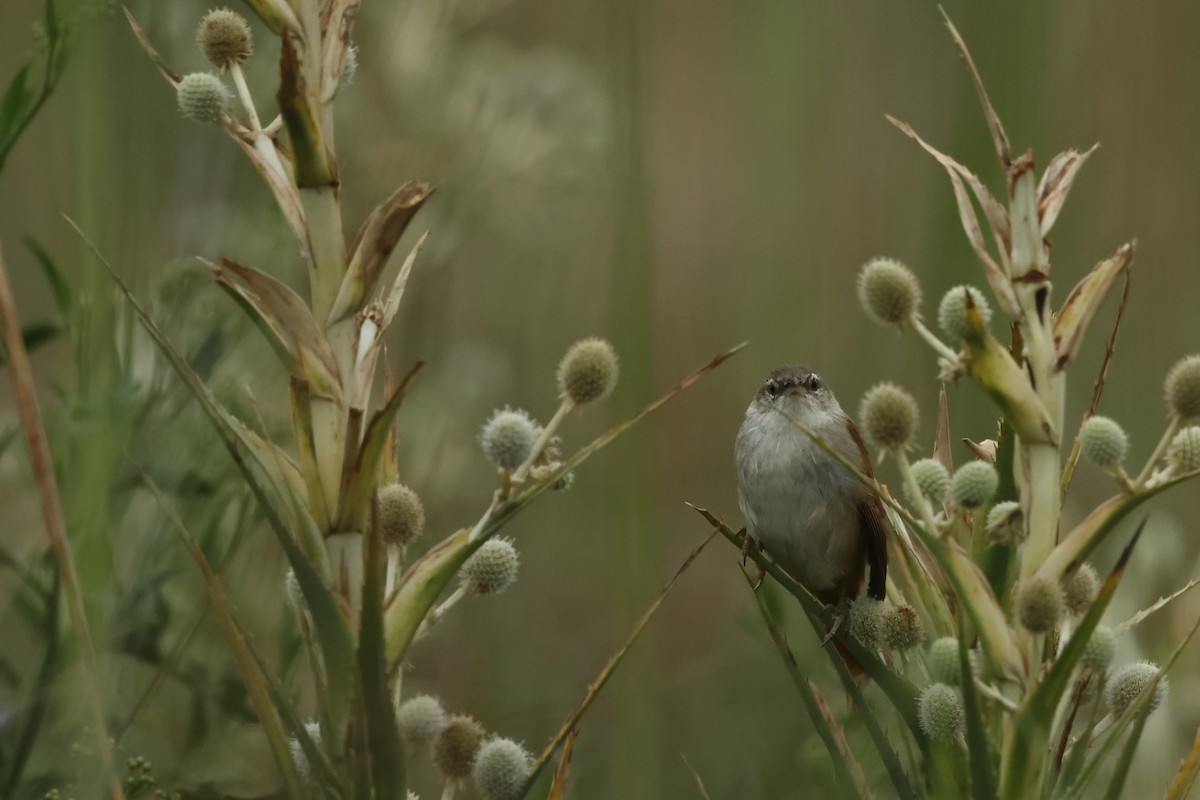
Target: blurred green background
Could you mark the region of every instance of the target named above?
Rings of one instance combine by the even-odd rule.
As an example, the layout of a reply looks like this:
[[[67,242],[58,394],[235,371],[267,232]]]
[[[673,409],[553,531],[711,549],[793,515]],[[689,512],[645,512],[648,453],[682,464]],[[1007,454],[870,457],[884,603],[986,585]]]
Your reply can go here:
[[[825,375],[849,411],[874,381],[899,381],[921,400],[930,443],[939,384],[927,349],[869,321],[853,297],[856,269],[873,254],[900,257],[922,277],[929,309],[950,285],[983,279],[959,225],[944,171],[882,117],[889,111],[1003,190],[974,92],[933,2],[794,2],[404,0],[364,3],[356,30],[361,68],[339,103],[338,149],[348,229],[403,180],[425,178],[441,187],[410,233],[432,230],[390,341],[390,363],[400,371],[420,357],[429,365],[400,417],[403,478],[424,497],[433,534],[445,534],[479,517],[495,479],[474,439],[490,409],[512,403],[546,419],[555,407],[553,370],[566,345],[585,334],[611,337],[624,359],[616,397],[567,426],[567,447],[581,445],[719,351],[748,338],[751,347],[582,469],[574,490],[546,498],[510,529],[523,553],[522,578],[504,597],[466,602],[411,658],[405,691],[428,691],[537,751],[707,526],[683,502],[707,506],[740,526],[731,469],[732,439],[759,380],[779,363],[806,362]],[[0,181],[0,233],[25,322],[57,316],[51,293],[20,238],[36,237],[74,287],[69,333],[34,353],[72,531],[110,685],[112,717],[124,720],[192,621],[201,586],[186,553],[137,484],[135,462],[161,479],[216,554],[246,529],[222,573],[257,639],[285,666],[294,652],[281,591],[282,558],[237,487],[223,450],[116,300],[111,283],[60,215],[75,217],[188,353],[208,360],[217,394],[253,419],[248,387],[271,430],[287,431],[286,383],[267,347],[191,257],[228,255],[304,286],[302,265],[270,197],[245,159],[217,129],[189,124],[118,14],[87,21],[65,81],[12,155]],[[1196,318],[1200,191],[1197,8],[1178,3],[945,1],[972,51],[1016,149],[1033,148],[1040,166],[1059,150],[1100,142],[1053,233],[1057,299],[1093,264],[1136,236],[1133,293],[1101,410],[1127,424],[1139,466],[1163,429],[1162,376],[1179,357],[1200,350]],[[574,758],[574,798],[699,797],[690,763],[713,798],[825,796],[827,759],[764,632],[729,546],[716,541],[683,580],[583,723]],[[207,617],[118,741],[120,757],[147,756],[162,784],[251,797],[270,788],[269,768],[216,625]],[[1154,503],[1150,527],[1108,621],[1116,623],[1197,573],[1199,497],[1187,488]],[[1193,647],[1172,672],[1172,702],[1151,720],[1130,786],[1161,792],[1200,723],[1200,652]],[[1,727],[9,723],[42,658],[46,633],[19,611],[14,572],[0,568]],[[0,454],[1,540],[23,559],[35,559],[45,543],[24,451],[16,441]],[[131,0],[129,7],[177,71],[206,68],[192,37],[207,2]],[[1164,659],[1196,617],[1200,596],[1187,596],[1121,640],[1120,658]],[[0,14],[0,81],[33,52],[40,1],[6,0]],[[1109,301],[1075,366],[1069,417],[1084,411],[1116,307]],[[982,395],[965,383],[949,388],[954,436],[989,437],[993,415]],[[27,773],[51,771],[80,735],[66,721],[39,737]],[[841,714],[845,706],[811,632],[793,624],[792,643]],[[260,109],[272,106],[276,43],[256,27],[261,48],[248,69]],[[1082,465],[1066,510],[1068,525],[1113,490],[1107,479]],[[0,382],[0,433],[16,429],[9,379]],[[428,768],[413,775],[422,796],[437,796]]]

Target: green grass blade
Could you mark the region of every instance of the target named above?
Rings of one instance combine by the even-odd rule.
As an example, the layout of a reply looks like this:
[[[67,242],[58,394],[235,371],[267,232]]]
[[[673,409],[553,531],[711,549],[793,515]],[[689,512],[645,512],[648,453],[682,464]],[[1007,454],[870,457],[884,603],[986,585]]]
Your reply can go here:
[[[22,241],[33,256],[51,289],[59,315],[65,320],[70,318],[70,314],[73,304],[73,293],[68,282],[45,249],[31,236],[25,236]]]
[[[993,800],[998,795],[993,766],[992,750],[987,737],[986,723],[973,678],[973,673],[968,653],[965,632],[960,620],[958,633],[960,673],[963,677],[962,685],[970,775],[971,795],[974,800]]]
[[[1119,800],[1123,789],[1146,723],[1148,715],[1140,715],[1136,721],[1123,749],[1120,757],[1116,764],[1107,789],[1104,796],[1104,800]]]

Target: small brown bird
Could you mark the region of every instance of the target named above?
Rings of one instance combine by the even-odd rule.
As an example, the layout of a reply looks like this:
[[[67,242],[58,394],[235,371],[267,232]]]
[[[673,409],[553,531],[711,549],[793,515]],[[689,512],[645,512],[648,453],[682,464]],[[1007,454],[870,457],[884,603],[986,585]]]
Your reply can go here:
[[[867,565],[871,570],[866,594],[881,601],[886,595],[887,539],[890,528],[880,500],[792,423],[793,419],[816,433],[869,477],[874,475],[863,439],[824,381],[808,367],[791,365],[773,370],[750,403],[736,440],[735,455],[739,502],[747,523],[747,532],[777,563],[828,606],[857,598],[862,592]]]

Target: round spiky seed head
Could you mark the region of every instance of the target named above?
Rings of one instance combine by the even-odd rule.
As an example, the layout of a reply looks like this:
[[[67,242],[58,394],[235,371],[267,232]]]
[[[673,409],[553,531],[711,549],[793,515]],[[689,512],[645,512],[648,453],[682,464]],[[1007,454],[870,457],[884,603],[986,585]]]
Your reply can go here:
[[[1120,425],[1109,417],[1095,416],[1088,419],[1081,427],[1079,435],[1080,449],[1082,456],[1095,465],[1105,469],[1112,469],[1122,464],[1128,449],[1128,436]]]
[[[562,397],[571,399],[575,404],[580,405],[605,398],[611,393],[616,384],[618,376],[618,361],[614,348],[608,341],[597,338],[588,338],[576,342],[567,351],[559,365],[557,372],[557,383],[559,392]]]
[[[1165,384],[1165,393],[1169,410],[1176,416],[1184,420],[1200,417],[1200,353],[1186,357],[1175,364],[1168,374]]]
[[[228,8],[218,8],[209,12],[202,20],[197,30],[197,40],[203,53],[212,65],[220,69],[226,69],[235,64],[242,64],[253,54],[253,44],[250,26],[244,17]]]
[[[872,388],[863,396],[859,416],[867,435],[875,445],[887,449],[902,449],[910,444],[917,426],[918,410],[916,402],[908,392],[895,384],[881,383]]]
[[[404,702],[397,712],[396,718],[398,730],[407,745],[413,748],[430,746],[441,734],[448,724],[448,717],[439,700],[431,695],[418,695]]]
[[[955,740],[965,721],[963,702],[958,692],[955,688],[944,683],[934,683],[921,692],[918,710],[918,719],[921,729],[933,740],[939,742],[949,742]]]
[[[1099,583],[1096,571],[1090,564],[1083,563],[1068,577],[1063,582],[1064,597],[1067,610],[1072,614],[1079,616],[1084,614],[1090,607],[1097,596]]]
[[[1080,663],[1086,671],[1100,675],[1106,674],[1115,656],[1116,644],[1115,632],[1107,625],[1098,625],[1094,630],[1083,651]]]
[[[1034,574],[1024,582],[1018,592],[1016,599],[1017,619],[1030,632],[1040,634],[1049,632],[1056,626],[1063,616],[1065,603],[1063,591],[1058,582]]]
[[[944,501],[949,491],[951,481],[949,472],[941,462],[933,458],[925,458],[912,463],[910,469],[917,488],[921,495],[936,505]]]
[[[1108,708],[1115,717],[1121,715],[1159,674],[1159,667],[1152,661],[1139,661],[1125,666],[1113,673],[1108,680],[1105,697]],[[1165,675],[1158,683],[1151,697],[1141,711],[1147,715],[1157,709],[1165,701],[1168,691],[1168,682]]]
[[[398,482],[379,488],[377,502],[380,532],[387,543],[403,546],[422,535],[425,527],[425,512],[419,496],[410,488]]]
[[[959,684],[961,680],[961,669],[958,638],[954,637],[943,637],[936,640],[930,645],[926,658],[926,664],[931,680],[935,682],[954,686]]]
[[[444,776],[453,780],[461,780],[470,776],[475,758],[487,734],[482,725],[469,716],[457,715],[450,718],[434,744],[434,759],[435,763]]]
[[[984,294],[975,287],[965,285],[951,288],[944,296],[939,306],[938,315],[939,327],[956,343],[966,337],[970,330],[967,314],[967,298],[969,294],[972,304],[979,314],[984,328],[989,324],[992,312]]]
[[[963,465],[955,472],[952,482],[952,492],[956,504],[963,508],[971,509],[981,507],[990,500],[998,488],[999,478],[995,469],[991,464],[981,461],[974,461]]]
[[[1016,545],[1023,539],[1025,534],[1023,515],[1019,502],[1015,501],[1002,501],[995,504],[988,513],[986,520],[986,528],[990,541],[999,544]]]
[[[911,605],[905,604],[899,606],[889,607],[882,617],[881,633],[883,642],[888,648],[901,651],[910,649],[920,643],[923,637],[923,631],[914,609]]]
[[[871,260],[863,268],[859,275],[857,289],[860,302],[869,315],[881,323],[902,326],[919,307],[921,300],[921,290],[917,278],[911,270],[898,260],[880,257]]]
[[[507,738],[492,738],[481,746],[474,762],[472,773],[477,788],[486,800],[518,800],[522,795],[522,789],[531,772],[530,755],[521,745]]]
[[[886,606],[883,602],[865,595],[853,601],[849,612],[850,632],[861,641],[864,646],[873,649],[879,646],[882,637],[883,619],[887,612]]]
[[[528,459],[538,438],[538,427],[525,411],[506,408],[494,411],[481,430],[479,441],[485,455],[495,466],[508,470],[515,470]]]
[[[192,73],[183,77],[177,87],[177,104],[183,116],[195,122],[218,124],[222,113],[228,109],[230,101],[230,94],[218,77],[209,73]]]
[[[481,595],[496,594],[504,591],[516,580],[519,564],[518,552],[509,539],[496,538],[486,541],[462,566],[462,578],[471,592]]]
[[[1169,459],[1177,473],[1185,473],[1200,470],[1200,426],[1189,426],[1179,431],[1172,440],[1169,451]]]

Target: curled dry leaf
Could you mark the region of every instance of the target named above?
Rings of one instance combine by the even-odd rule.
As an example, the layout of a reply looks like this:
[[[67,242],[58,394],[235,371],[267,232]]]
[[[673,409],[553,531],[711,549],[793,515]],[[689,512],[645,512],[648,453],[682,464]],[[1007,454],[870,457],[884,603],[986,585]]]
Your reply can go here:
[[[1131,242],[1119,248],[1114,255],[1096,265],[1072,290],[1054,319],[1053,332],[1057,355],[1056,368],[1061,372],[1077,353],[1084,333],[1115,280],[1130,267],[1136,246]]]
[[[1092,148],[1082,153],[1072,149],[1056,155],[1043,174],[1037,189],[1038,202],[1037,209],[1042,237],[1047,235],[1053,226],[1076,176],[1086,160],[1099,147],[1095,144]]]

